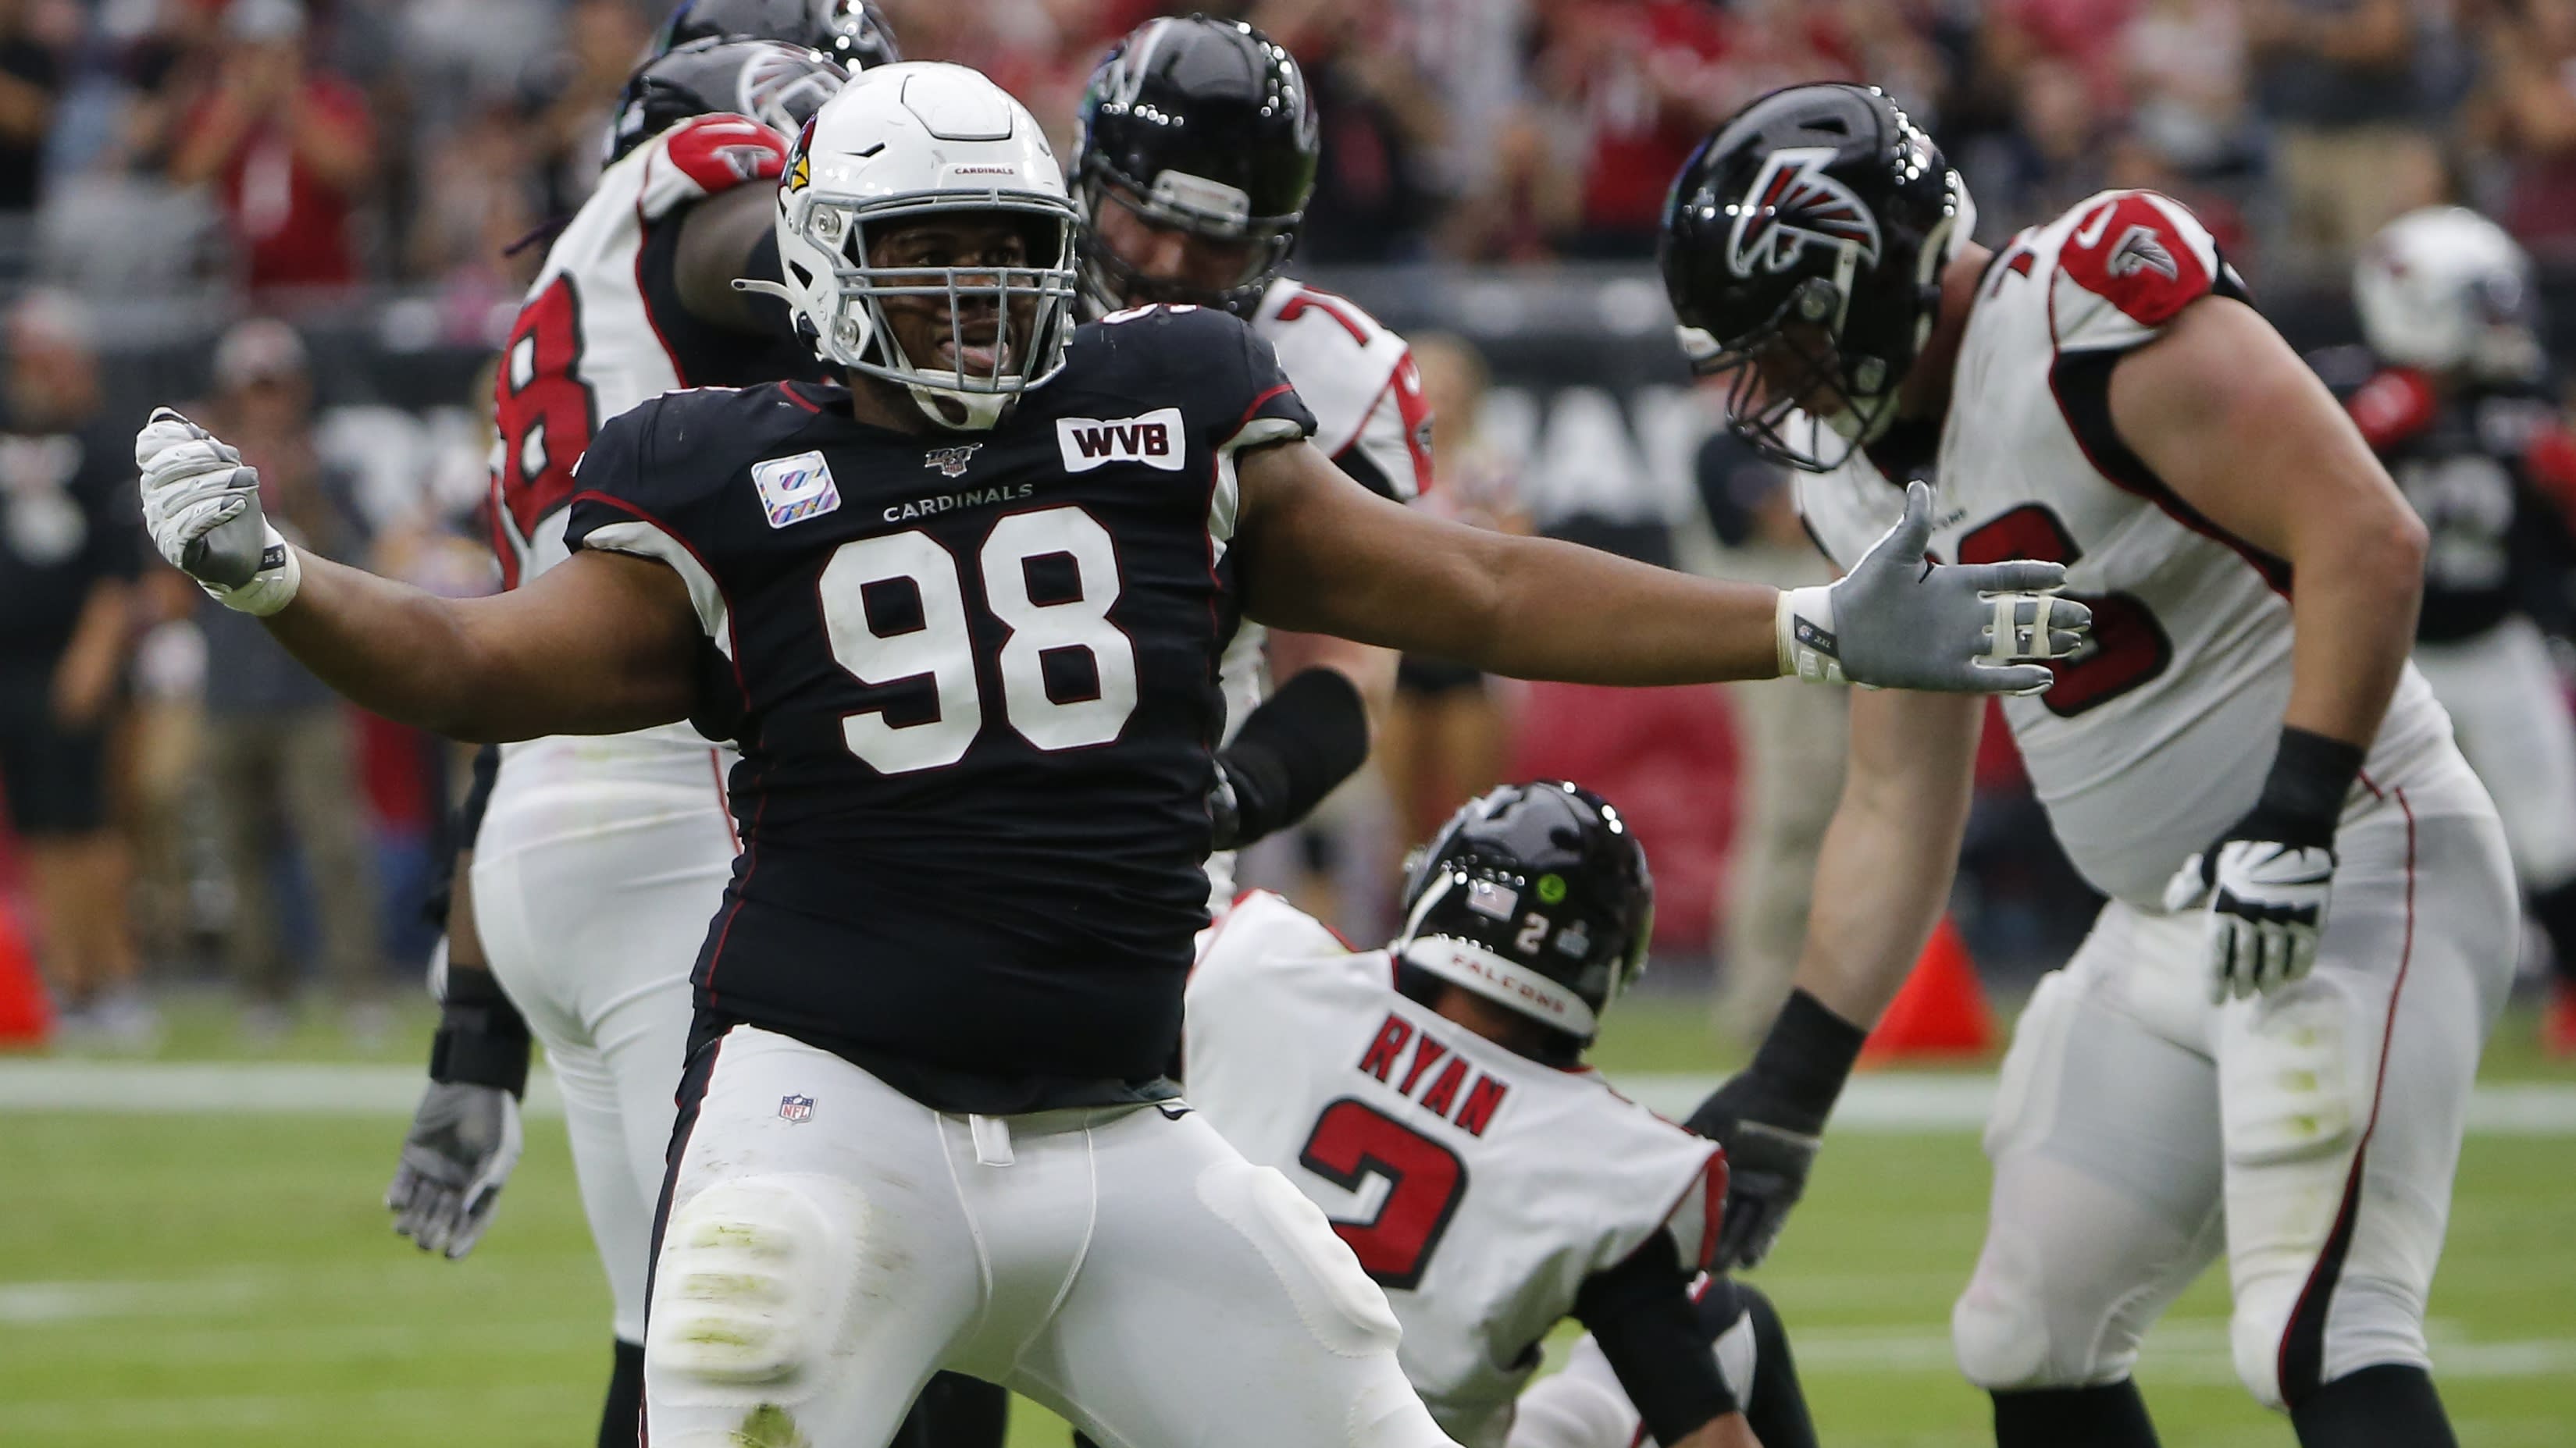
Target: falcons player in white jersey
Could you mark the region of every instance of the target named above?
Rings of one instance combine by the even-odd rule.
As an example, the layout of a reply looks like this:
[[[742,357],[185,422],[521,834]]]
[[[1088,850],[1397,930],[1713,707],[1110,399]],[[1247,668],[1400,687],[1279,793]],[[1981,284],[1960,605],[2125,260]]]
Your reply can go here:
[[[1952,1322],[1961,1369],[1993,1395],[1998,1443],[2136,1448],[2156,1439],[2130,1375],[2146,1328],[2203,1268],[2224,1255],[2232,1284],[2234,1364],[2249,1393],[2287,1411],[2307,1448],[2450,1444],[2422,1328],[2473,1076],[2515,962],[2519,911],[2497,811],[2453,744],[2448,719],[2409,663],[2427,535],[2331,395],[2250,306],[2204,228],[2177,202],[2146,192],[2106,192],[1988,252],[1971,244],[1965,190],[1931,142],[1876,90],[1818,84],[1765,96],[1716,132],[1676,182],[1662,254],[1667,283],[1702,371],[1733,374],[1732,426],[1804,472],[1798,501],[1822,548],[1847,567],[1917,478],[1938,488],[1934,550],[1961,561],[2013,553],[2062,559],[2095,620],[2092,646],[2042,694],[2005,700],[2004,714],[2060,842],[2109,902],[2073,960],[2044,980],[2018,1024],[1986,1144],[1995,1165],[1988,1240]],[[1757,1259],[1802,1185],[1823,1121],[1861,1039],[1915,958],[1948,893],[1968,803],[1979,710],[1895,691],[1854,696],[1848,782],[1826,838],[1796,993],[1750,1067],[1691,1118],[1728,1146],[1736,1173],[1727,1258]]]
[[[1270,346],[1319,423],[1314,442],[1347,474],[1380,496],[1407,503],[1432,485],[1431,419],[1406,342],[1350,301],[1280,275],[1313,185],[1319,152],[1318,125],[1303,78],[1288,52],[1245,24],[1194,16],[1149,21],[1111,47],[1082,98],[1080,141],[1070,169],[1087,226],[1083,281],[1086,304],[1095,314],[1155,302],[1220,306],[1241,315]],[[1235,633],[1222,669],[1229,716],[1217,795],[1220,852],[1210,861],[1212,909],[1223,911],[1234,896],[1232,849],[1301,819],[1367,759],[1374,721],[1392,695],[1396,655],[1387,649],[1245,623]]]
[[[1326,1214],[1396,1312],[1403,1370],[1444,1431],[1469,1448],[1629,1448],[1643,1430],[1665,1445],[1813,1445],[1814,1438],[1777,1325],[1758,1295],[1729,1282],[1692,1281],[1714,1251],[1727,1167],[1717,1147],[1620,1096],[1581,1060],[1605,1010],[1644,967],[1654,897],[1644,852],[1612,805],[1568,782],[1507,785],[1461,808],[1410,868],[1400,936],[1381,949],[1358,951],[1277,896],[1251,891],[1203,938],[1188,989],[1184,1045],[1188,1098],[1248,1160],[1278,1169]],[[1574,1373],[1515,1412],[1551,1328],[1571,1314],[1591,1329]]]
[[[470,805],[449,921],[443,1014],[426,1092],[387,1200],[399,1232],[455,1258],[478,1240],[519,1152],[515,1097],[524,1084],[530,1034],[542,1041],[565,1102],[577,1181],[612,1292],[616,1363],[600,1441],[635,1441],[650,1235],[692,1009],[687,974],[737,853],[724,793],[733,753],[675,724],[619,736],[532,739],[478,761],[479,825]],[[561,562],[574,465],[595,426],[671,388],[813,376],[813,358],[776,304],[732,289],[734,276],[777,276],[772,203],[792,132],[842,85],[844,71],[809,48],[768,40],[701,40],[650,61],[628,82],[598,188],[553,243],[514,324],[496,381],[497,440],[490,514],[505,584],[511,588]]]

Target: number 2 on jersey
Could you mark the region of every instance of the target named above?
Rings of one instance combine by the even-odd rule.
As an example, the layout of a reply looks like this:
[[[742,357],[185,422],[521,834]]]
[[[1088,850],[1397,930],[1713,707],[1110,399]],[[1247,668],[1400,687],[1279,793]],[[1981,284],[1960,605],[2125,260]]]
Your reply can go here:
[[[978,550],[985,606],[1010,632],[997,658],[1006,720],[1036,749],[1054,751],[1107,743],[1118,737],[1137,701],[1137,667],[1133,643],[1106,615],[1118,596],[1119,569],[1109,532],[1079,507],[1065,506],[1003,517]],[[962,758],[983,728],[984,708],[959,561],[927,532],[912,530],[852,541],[837,549],[819,579],[823,618],[834,660],[860,682],[874,686],[925,676],[932,681],[937,711],[932,719],[893,725],[878,708],[854,712],[843,719],[844,742],[854,755],[885,775],[949,766]],[[869,586],[907,581],[920,599],[920,626],[881,634],[869,619],[864,595]],[[1088,697],[1057,701],[1046,687],[1045,656],[1063,650],[1081,650],[1090,660],[1096,687]],[[1028,563],[1057,555],[1070,559],[1077,582],[1074,597],[1041,601],[1032,597]]]
[[[1465,1165],[1452,1150],[1357,1099],[1335,1099],[1324,1109],[1300,1154],[1300,1165],[1347,1191],[1359,1191],[1371,1176],[1385,1177],[1389,1187],[1375,1215],[1366,1221],[1333,1220],[1332,1224],[1371,1278],[1389,1290],[1417,1287],[1465,1191],[1468,1177]]]

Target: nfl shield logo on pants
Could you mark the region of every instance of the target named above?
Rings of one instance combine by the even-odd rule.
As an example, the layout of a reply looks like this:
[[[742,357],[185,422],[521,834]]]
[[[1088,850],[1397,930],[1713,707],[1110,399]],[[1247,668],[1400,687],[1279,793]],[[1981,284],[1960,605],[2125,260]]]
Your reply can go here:
[[[811,1118],[815,1104],[810,1096],[792,1094],[783,1097],[778,1112],[781,1118],[790,1122],[803,1122]]]

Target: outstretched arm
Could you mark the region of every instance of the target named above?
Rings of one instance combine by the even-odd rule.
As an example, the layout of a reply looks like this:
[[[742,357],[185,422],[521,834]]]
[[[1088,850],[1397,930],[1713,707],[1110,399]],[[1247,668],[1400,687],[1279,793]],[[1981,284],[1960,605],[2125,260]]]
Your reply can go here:
[[[582,550],[516,590],[484,598],[450,600],[305,553],[295,601],[266,620],[272,635],[329,686],[365,708],[436,733],[472,742],[504,742],[550,735],[618,733],[686,718],[694,701],[697,624],[683,580],[666,565],[636,557]]]
[[[1906,519],[1832,588],[1781,593],[1768,587],[1699,579],[1562,542],[1492,533],[1433,518],[1374,495],[1352,482],[1310,445],[1289,443],[1248,450],[1239,459],[1238,551],[1249,615],[1267,624],[1454,659],[1512,677],[1620,685],[1651,685],[1770,678],[1793,672],[1812,679],[1947,691],[1991,692],[2045,687],[2052,676],[2040,665],[2009,660],[2060,657],[2075,647],[2088,616],[2079,604],[2030,596],[2063,580],[2061,566],[2023,561],[1968,567],[1928,566],[1921,552],[1929,534],[1929,491],[1912,489]]]
[[[287,543],[261,515],[257,474],[230,448],[172,410],[158,409],[136,439],[144,521],[158,551],[224,605],[260,617],[288,651],[346,698],[389,717],[462,740],[505,741],[568,733],[615,733],[685,718],[694,702],[698,620],[683,580],[666,565],[634,557],[581,552],[518,590],[488,598],[451,600],[323,559]]]

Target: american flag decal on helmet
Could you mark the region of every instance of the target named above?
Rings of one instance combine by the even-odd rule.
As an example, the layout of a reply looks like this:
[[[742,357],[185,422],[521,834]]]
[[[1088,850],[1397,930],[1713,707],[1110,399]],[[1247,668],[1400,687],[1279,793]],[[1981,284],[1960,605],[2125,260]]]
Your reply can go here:
[[[1882,242],[1876,218],[1849,188],[1823,171],[1836,153],[1831,147],[1791,147],[1772,152],[1750,186],[1733,222],[1728,257],[1731,270],[1748,278],[1758,269],[1779,272],[1796,261],[1810,241],[1830,247],[1855,246],[1864,265],[1876,263]]]

